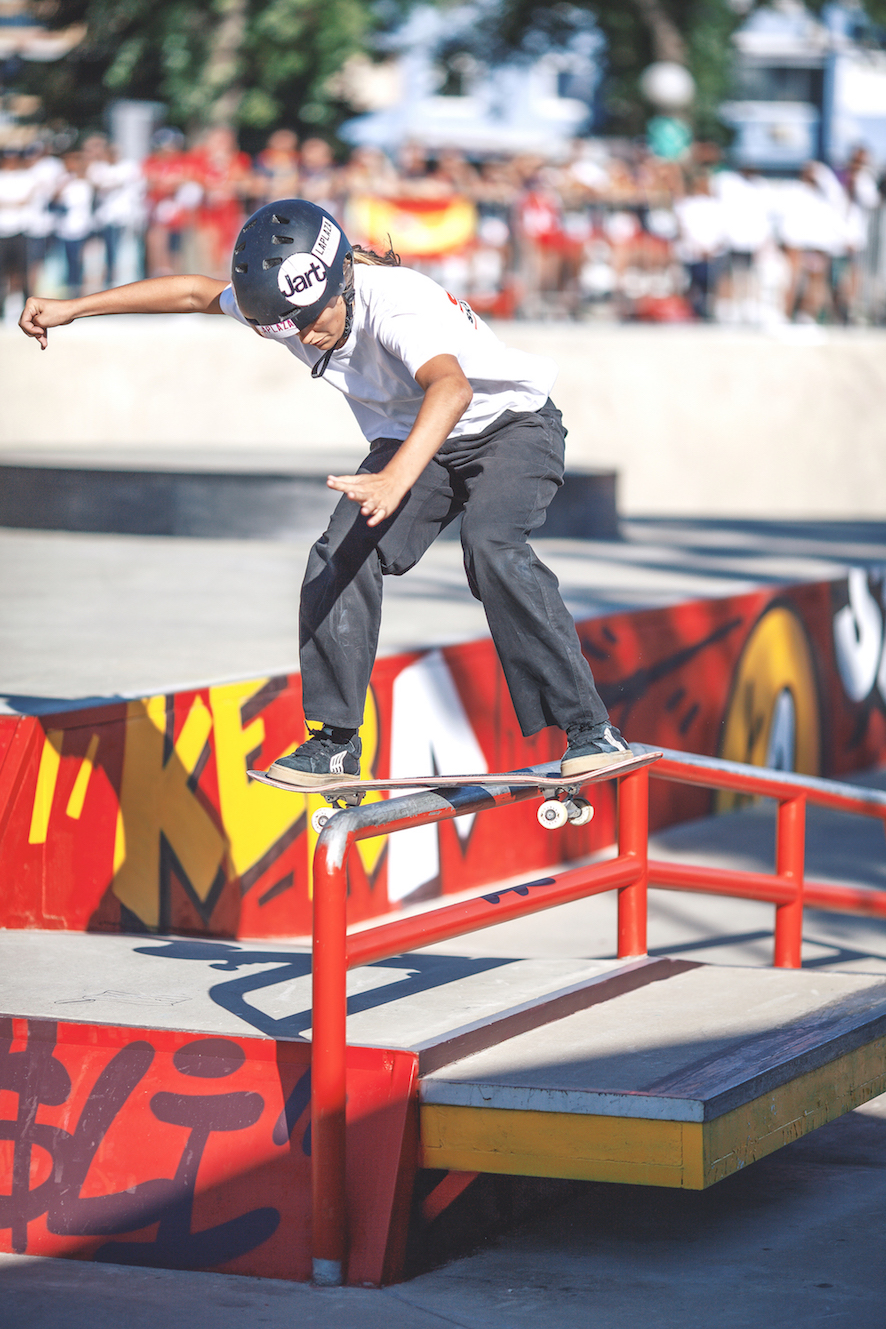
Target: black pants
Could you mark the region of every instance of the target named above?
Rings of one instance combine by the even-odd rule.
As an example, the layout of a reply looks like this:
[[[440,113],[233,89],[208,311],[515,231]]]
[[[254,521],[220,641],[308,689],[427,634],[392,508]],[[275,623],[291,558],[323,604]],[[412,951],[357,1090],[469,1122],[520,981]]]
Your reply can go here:
[[[461,537],[471,593],[482,603],[522,731],[527,736],[548,725],[592,724],[608,718],[555,579],[528,544],[529,533],[543,524],[547,507],[563,480],[565,434],[560,413],[550,401],[537,413],[506,412],[480,435],[446,441],[393,515],[370,529],[357,504],[343,496],[308,561],[301,601],[300,644],[304,708],[307,719],[352,728],[360,726],[378,640],[384,575],[401,575],[415,565],[436,537],[459,513],[463,513]],[[395,440],[377,439],[359,471],[377,473],[384,468],[400,444]]]

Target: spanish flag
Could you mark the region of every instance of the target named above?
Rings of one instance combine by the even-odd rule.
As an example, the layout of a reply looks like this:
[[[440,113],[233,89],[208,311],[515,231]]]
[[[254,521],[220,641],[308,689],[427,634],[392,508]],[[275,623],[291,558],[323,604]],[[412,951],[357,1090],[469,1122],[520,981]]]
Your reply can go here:
[[[370,196],[356,196],[351,199],[348,208],[347,231],[352,238],[360,237],[369,247],[388,249],[389,240],[395,251],[406,257],[436,258],[463,250],[473,242],[477,228],[476,210],[471,200],[458,196],[435,198],[405,198],[395,199]]]

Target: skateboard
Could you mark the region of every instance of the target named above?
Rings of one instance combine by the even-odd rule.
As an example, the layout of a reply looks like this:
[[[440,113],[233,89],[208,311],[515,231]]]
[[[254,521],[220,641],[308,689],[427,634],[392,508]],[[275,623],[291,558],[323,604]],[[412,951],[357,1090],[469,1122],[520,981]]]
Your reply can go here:
[[[657,751],[626,755],[624,759],[564,779],[557,764],[544,771],[517,770],[508,772],[399,777],[401,778],[343,780],[332,777],[319,783],[297,785],[270,777],[265,771],[248,770],[248,777],[282,791],[323,796],[331,806],[315,810],[311,819],[313,828],[318,834],[334,814],[343,808],[359,806],[367,792],[421,789],[447,789],[468,786],[534,787],[543,797],[536,816],[545,829],[557,829],[569,823],[580,827],[590,821],[594,814],[593,806],[578,794],[584,786],[627,774],[657,761],[663,754]]]

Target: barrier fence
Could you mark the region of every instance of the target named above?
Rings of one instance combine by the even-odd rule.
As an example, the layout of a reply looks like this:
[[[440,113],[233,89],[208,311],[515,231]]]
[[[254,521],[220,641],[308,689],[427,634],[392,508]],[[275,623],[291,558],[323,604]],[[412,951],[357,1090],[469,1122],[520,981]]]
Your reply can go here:
[[[800,968],[804,903],[825,910],[886,918],[886,894],[873,889],[805,882],[805,817],[807,803],[882,820],[886,830],[886,793],[732,762],[632,744],[635,755],[648,757],[648,764],[618,778],[617,851],[613,858],[349,934],[346,926],[347,875],[349,851],[358,841],[538,797],[533,788],[473,784],[441,793],[424,792],[342,811],[330,819],[318,839],[314,859],[312,1008],[312,1134],[313,1278],[319,1285],[340,1285],[346,1261],[345,1143],[347,970],[528,914],[612,890],[618,891],[617,957],[641,957],[647,950],[647,886],[709,893],[774,903],[774,966]],[[648,860],[648,802],[650,773],[656,778],[777,801],[775,871],[771,874]],[[541,773],[549,767],[527,768]]]

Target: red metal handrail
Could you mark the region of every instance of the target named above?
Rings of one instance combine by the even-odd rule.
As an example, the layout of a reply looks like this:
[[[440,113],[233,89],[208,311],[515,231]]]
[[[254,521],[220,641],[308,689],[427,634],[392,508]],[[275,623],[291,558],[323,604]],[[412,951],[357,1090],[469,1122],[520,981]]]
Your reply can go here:
[[[809,803],[826,808],[881,820],[886,831],[886,792],[789,772],[774,772],[743,764],[665,749],[662,758],[653,769],[654,778],[775,799],[778,803],[775,875],[649,860],[649,885],[658,888],[703,892],[771,902],[777,905],[775,936],[775,965],[798,967],[804,906],[886,919],[886,893],[873,888],[814,882],[804,879],[805,804]],[[633,744],[636,751],[653,751],[644,745]]]
[[[774,798],[778,801],[775,873],[769,874],[648,861],[648,767],[619,778],[617,857],[500,892],[494,892],[348,935],[346,923],[347,859],[356,841],[536,797],[533,788],[472,785],[446,793],[424,792],[340,812],[329,821],[318,839],[314,859],[312,1070],[313,1276],[320,1285],[340,1285],[346,1258],[345,1208],[346,970],[569,901],[614,889],[618,891],[618,957],[646,954],[647,885],[764,900],[775,904],[774,965],[800,967],[804,901],[821,908],[886,916],[886,897],[871,889],[804,883],[806,802],[886,820],[886,796],[878,791],[856,790],[832,782],[667,751],[650,772],[658,778]],[[656,750],[635,744],[634,751],[653,760]]]
[[[312,1005],[312,1257],[314,1282],[328,1286],[342,1283],[346,1252],[345,1211],[346,969],[456,936],[526,913],[612,889],[618,890],[618,955],[645,955],[648,770],[645,766],[619,778],[618,853],[614,859],[545,879],[545,886],[496,902],[491,894],[348,936],[346,927],[347,861],[351,847],[359,840],[537,797],[537,789],[502,785],[467,786],[442,793],[424,792],[344,811],[331,818],[318,838],[314,858]]]

